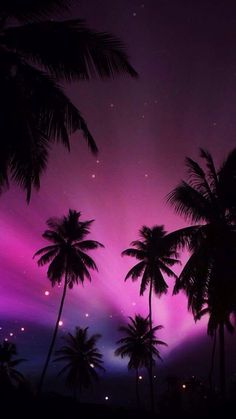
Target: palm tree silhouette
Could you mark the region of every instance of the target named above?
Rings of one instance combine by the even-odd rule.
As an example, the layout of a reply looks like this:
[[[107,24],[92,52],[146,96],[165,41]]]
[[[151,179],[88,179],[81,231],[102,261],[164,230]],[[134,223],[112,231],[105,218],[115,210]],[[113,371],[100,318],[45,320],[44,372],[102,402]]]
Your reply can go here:
[[[25,360],[23,359],[14,359],[17,354],[16,345],[8,341],[3,341],[0,345],[0,383],[1,391],[4,391],[22,383],[25,380],[23,375],[14,367],[16,367]]]
[[[190,158],[185,159],[189,177],[187,182],[183,181],[169,194],[168,199],[177,212],[196,225],[184,228],[169,234],[169,240],[173,245],[174,241],[178,246],[187,248],[190,253],[190,257],[175,284],[174,293],[184,290],[188,298],[188,307],[192,310],[195,320],[199,319],[205,314],[209,313],[208,331],[209,335],[214,336],[216,330],[218,330],[220,359],[220,378],[221,394],[225,395],[225,347],[224,343],[225,325],[231,332],[230,314],[236,311],[236,285],[235,281],[236,271],[236,187],[236,149],[230,153],[217,172],[213,159],[209,152],[201,149],[199,154],[206,164],[205,170],[195,161]]]
[[[129,317],[130,323],[126,326],[121,326],[118,330],[124,333],[124,337],[120,339],[117,343],[119,346],[115,351],[115,355],[122,358],[129,357],[128,368],[130,370],[134,369],[136,373],[135,375],[137,404],[140,408],[139,379],[139,370],[142,368],[146,368],[149,373],[150,367],[150,356],[153,365],[155,362],[155,358],[161,359],[159,351],[156,347],[158,345],[168,345],[164,342],[156,339],[155,335],[156,331],[161,329],[164,326],[155,326],[150,329],[149,319],[145,318],[140,315],[135,315],[135,318]]]
[[[39,392],[41,392],[45,376],[54,346],[65,299],[67,288],[72,289],[75,284],[83,283],[85,279],[91,280],[89,269],[98,270],[94,260],[85,252],[100,247],[104,247],[100,242],[92,240],[84,240],[90,232],[90,227],[94,220],[84,221],[80,220],[81,213],[70,209],[67,215],[62,218],[51,218],[46,222],[49,228],[43,234],[43,238],[53,243],[37,251],[34,256],[39,256],[38,265],[42,266],[49,263],[47,274],[52,286],[59,284],[64,280],[64,288],[55,327],[51,343],[39,384]]]
[[[140,261],[126,274],[125,280],[130,278],[134,281],[141,277],[140,295],[143,295],[149,285],[149,328],[152,329],[152,295],[153,291],[158,297],[167,292],[168,286],[163,276],[164,273],[169,277],[177,278],[176,274],[169,268],[177,263],[181,263],[177,260],[178,255],[172,245],[169,245],[168,236],[165,231],[163,226],[155,226],[151,228],[144,226],[139,231],[141,240],[137,240],[130,243],[133,248],[129,248],[122,252],[122,256],[127,255],[135,258]],[[150,358],[149,378],[150,384],[151,409],[154,410],[153,376],[152,371],[152,359]]]
[[[88,337],[88,327],[84,328],[76,327],[74,335],[69,333],[63,338],[66,346],[62,346],[56,353],[57,358],[55,358],[54,362],[62,362],[66,364],[62,369],[59,374],[66,374],[66,385],[73,390],[75,399],[77,387],[80,392],[84,389],[91,387],[93,381],[98,380],[99,376],[97,370],[105,370],[102,366],[103,361],[102,360],[103,356],[96,346],[97,342],[101,335],[95,334]]]
[[[105,32],[98,32],[88,29],[84,21],[78,19],[62,20],[55,20],[50,18],[58,12],[69,9],[68,0],[20,0],[3,0],[0,5],[0,83],[1,91],[0,114],[1,147],[0,170],[0,188],[8,186],[8,175],[25,190],[29,202],[32,186],[39,189],[40,183],[40,177],[47,165],[47,160],[50,147],[53,142],[61,142],[68,150],[70,146],[69,135],[77,130],[81,130],[92,152],[97,153],[97,147],[83,117],[60,87],[61,82],[70,82],[78,80],[88,80],[96,76],[102,78],[112,78],[118,74],[127,74],[135,78],[137,74],[129,62],[123,43],[117,37]]]

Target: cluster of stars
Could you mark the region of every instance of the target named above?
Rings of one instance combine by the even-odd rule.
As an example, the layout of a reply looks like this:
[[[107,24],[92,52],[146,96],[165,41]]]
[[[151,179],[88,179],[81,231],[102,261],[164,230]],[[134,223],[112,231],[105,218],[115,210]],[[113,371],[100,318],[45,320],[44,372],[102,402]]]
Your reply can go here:
[[[9,331],[9,335],[11,338],[16,336],[16,332],[15,334],[12,330],[10,333]],[[22,332],[26,331],[25,330],[25,327],[21,327],[20,330]],[[8,342],[9,340],[8,336],[7,338],[6,336],[4,339],[5,342]],[[1,328],[0,326],[0,330],[3,330],[2,326]]]

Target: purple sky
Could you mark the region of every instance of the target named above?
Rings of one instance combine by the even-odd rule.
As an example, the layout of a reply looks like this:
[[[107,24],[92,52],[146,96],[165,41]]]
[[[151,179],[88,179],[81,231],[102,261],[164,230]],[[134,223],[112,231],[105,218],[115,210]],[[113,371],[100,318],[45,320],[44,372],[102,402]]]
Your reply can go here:
[[[102,333],[104,337],[101,346],[111,369],[119,367],[121,362],[113,357],[114,343],[117,339],[117,325],[126,320],[127,316],[137,313],[147,314],[147,295],[139,298],[139,283],[124,283],[125,274],[135,261],[128,258],[121,258],[120,254],[138,234],[138,229],[143,225],[164,224],[168,232],[185,224],[166,204],[166,195],[184,175],[184,156],[198,157],[198,146],[209,148],[218,163],[235,144],[236,120],[236,7],[229,1],[146,0],[138,1],[81,0],[73,12],[73,16],[85,18],[93,29],[112,31],[125,41],[132,63],[140,75],[139,80],[124,78],[104,82],[96,81],[74,84],[68,88],[68,93],[83,114],[97,142],[100,152],[97,159],[90,155],[80,134],[74,135],[70,155],[58,145],[52,149],[48,169],[42,179],[40,193],[33,193],[31,204],[27,206],[22,192],[13,185],[0,199],[0,271],[1,285],[0,294],[1,336],[10,338],[9,334],[14,332],[13,340],[19,343],[19,351],[30,352],[32,344],[34,358],[30,360],[30,365],[42,363],[56,316],[61,289],[52,289],[46,277],[46,270],[38,267],[32,257],[35,251],[46,243],[41,238],[48,217],[65,215],[69,208],[81,211],[84,219],[95,219],[90,237],[102,242],[106,247],[93,253],[100,272],[92,275],[93,283],[79,286],[68,293],[62,318],[64,331],[72,330],[74,326],[90,326],[92,331]],[[169,280],[170,290],[169,294],[154,302],[154,320],[165,327],[158,336],[170,346],[163,351],[167,360],[171,351],[184,340],[200,333],[206,325],[204,321],[196,326],[186,308],[185,296],[171,296],[173,281]],[[48,296],[44,294],[46,290],[50,292]]]

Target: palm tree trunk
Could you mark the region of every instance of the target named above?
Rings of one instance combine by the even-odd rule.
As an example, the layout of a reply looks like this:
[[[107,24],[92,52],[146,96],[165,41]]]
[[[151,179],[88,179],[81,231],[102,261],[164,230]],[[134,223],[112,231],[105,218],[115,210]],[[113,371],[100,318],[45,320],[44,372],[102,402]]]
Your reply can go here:
[[[150,336],[149,349],[150,353],[149,372],[150,393],[151,411],[153,414],[154,412],[154,397],[153,378],[153,374],[152,355],[152,337],[150,332]],[[149,297],[149,329],[151,333],[152,327],[152,289],[153,285],[152,278],[150,282]]]
[[[137,407],[139,410],[140,406],[140,401],[139,386],[139,371],[137,367],[136,372],[135,380],[136,388],[136,393]]]
[[[219,364],[220,372],[220,386],[221,394],[224,399],[225,395],[225,351],[224,326],[224,322],[221,322],[219,325],[219,358],[220,366]]]
[[[215,354],[216,348],[217,334],[217,330],[214,331],[213,343],[211,357],[211,362],[209,374],[209,383],[210,389],[212,392],[212,379],[214,367]]]
[[[45,363],[40,380],[38,390],[38,394],[41,394],[45,377],[51,357],[55,342],[58,330],[60,320],[64,304],[65,296],[66,296],[67,284],[67,273],[66,271],[65,278],[63,292],[61,301],[58,314],[56,323],[53,335],[49,349],[47,357]]]

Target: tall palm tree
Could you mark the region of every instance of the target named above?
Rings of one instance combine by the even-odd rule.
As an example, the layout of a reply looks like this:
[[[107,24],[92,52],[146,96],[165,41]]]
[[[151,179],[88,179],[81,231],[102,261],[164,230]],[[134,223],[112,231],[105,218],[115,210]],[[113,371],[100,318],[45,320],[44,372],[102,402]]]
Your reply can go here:
[[[88,29],[84,21],[75,18],[68,20],[54,20],[56,13],[70,9],[68,0],[2,0],[0,6],[0,86],[1,90],[0,113],[1,150],[0,165],[0,189],[8,185],[8,177],[18,183],[26,192],[29,202],[32,187],[40,188],[40,177],[47,165],[48,152],[53,142],[60,142],[69,150],[70,146],[69,135],[76,130],[81,130],[92,152],[97,153],[97,147],[93,138],[88,129],[85,121],[77,108],[73,105],[60,86],[61,81],[66,83],[78,80],[88,80],[96,76],[102,78],[112,78],[118,74],[127,74],[133,77],[138,75],[130,64],[123,44],[118,38],[106,32],[98,32]]]
[[[155,226],[151,228],[144,226],[139,231],[141,241],[137,240],[130,243],[134,247],[126,249],[122,252],[122,256],[127,255],[135,258],[139,261],[126,275],[125,280],[131,278],[134,282],[139,278],[141,279],[140,292],[142,296],[149,285],[149,328],[152,329],[152,297],[153,291],[158,297],[167,292],[168,286],[164,278],[163,273],[170,277],[177,279],[176,275],[170,267],[181,262],[177,259],[178,255],[172,245],[169,245],[168,236],[165,231],[163,226]],[[152,360],[150,357],[150,366],[149,371],[150,387],[151,405],[153,411],[154,409],[153,376],[152,371]]]
[[[41,377],[39,387],[39,391],[41,391],[48,366],[54,346],[65,299],[67,288],[72,289],[75,284],[84,283],[85,279],[91,280],[89,269],[98,270],[94,261],[86,252],[93,249],[104,246],[97,241],[91,240],[84,240],[90,232],[90,227],[94,220],[84,221],[80,220],[81,213],[70,209],[67,215],[61,218],[51,218],[46,222],[49,228],[43,233],[43,237],[53,244],[42,248],[35,253],[34,257],[39,255],[38,265],[43,266],[49,264],[47,274],[52,286],[59,284],[64,280],[64,284],[62,296],[58,314],[52,340]]]
[[[66,364],[62,369],[59,374],[66,374],[66,385],[73,390],[75,399],[76,397],[76,391],[78,388],[80,392],[84,389],[91,387],[93,381],[98,380],[99,376],[97,370],[105,370],[102,366],[103,362],[102,360],[103,356],[96,346],[98,340],[101,336],[98,334],[88,336],[88,327],[84,328],[76,327],[74,334],[69,333],[63,338],[65,343],[56,353],[55,362],[62,362]]]
[[[149,372],[150,366],[150,356],[153,364],[155,363],[155,358],[161,359],[159,351],[157,348],[158,345],[163,345],[167,346],[165,342],[158,340],[155,336],[156,331],[162,329],[162,326],[153,326],[150,331],[149,319],[145,318],[140,315],[135,315],[135,318],[129,317],[130,321],[127,326],[122,326],[118,329],[125,334],[117,343],[119,346],[115,351],[115,355],[124,358],[129,358],[128,367],[129,370],[135,369],[136,396],[138,408],[140,405],[139,382],[139,370],[142,368],[146,368]]]
[[[168,199],[178,214],[183,216],[195,225],[190,226],[169,234],[170,242],[187,248],[191,254],[176,283],[174,293],[184,290],[188,298],[188,307],[192,310],[195,320],[200,319],[204,314],[209,313],[208,333],[213,336],[216,330],[218,330],[220,359],[220,383],[222,395],[225,395],[225,347],[224,342],[225,326],[231,330],[230,315],[235,312],[236,308],[236,210],[236,149],[229,154],[218,171],[216,168],[213,159],[209,152],[201,149],[200,154],[206,165],[204,169],[195,161],[190,158],[185,159],[188,170],[188,181],[183,181],[169,194]]]
[[[16,345],[8,341],[3,341],[0,345],[0,383],[1,391],[5,391],[7,388],[11,388],[23,382],[24,382],[24,376],[15,368],[24,361],[24,359],[17,359],[15,358],[17,354]]]

